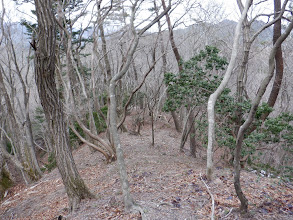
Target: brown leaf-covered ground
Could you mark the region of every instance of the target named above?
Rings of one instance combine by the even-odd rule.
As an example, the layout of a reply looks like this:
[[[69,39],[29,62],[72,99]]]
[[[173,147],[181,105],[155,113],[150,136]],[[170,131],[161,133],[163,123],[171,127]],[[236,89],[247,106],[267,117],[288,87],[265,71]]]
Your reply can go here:
[[[184,154],[179,152],[178,148],[181,136],[165,121],[161,120],[156,122],[155,139],[155,146],[151,148],[151,129],[149,123],[143,126],[140,137],[124,133],[120,135],[126,161],[132,195],[137,202],[144,208],[148,220],[176,220],[210,219],[211,207],[211,201],[210,196],[203,182],[205,170],[205,149],[199,149],[197,158],[190,157],[187,149]],[[69,214],[68,209],[68,202],[60,176],[56,169],[46,175],[39,181],[29,186],[14,186],[0,205],[0,219],[56,219],[60,216],[70,219],[115,219],[119,220],[140,219],[140,214],[125,213],[122,200],[118,171],[116,163],[106,164],[102,156],[97,152],[92,153],[88,146],[83,145],[73,152],[75,161],[82,176],[89,188],[97,195],[97,199],[87,200],[82,201],[80,208],[77,212]],[[214,182],[207,182],[215,199],[215,211],[216,219],[293,219],[293,194],[292,185],[284,184],[278,179],[265,178],[244,170],[241,174],[243,190],[249,201],[249,208],[250,212],[248,216],[241,216],[237,209],[239,203],[234,191],[232,171],[231,167],[216,164]]]

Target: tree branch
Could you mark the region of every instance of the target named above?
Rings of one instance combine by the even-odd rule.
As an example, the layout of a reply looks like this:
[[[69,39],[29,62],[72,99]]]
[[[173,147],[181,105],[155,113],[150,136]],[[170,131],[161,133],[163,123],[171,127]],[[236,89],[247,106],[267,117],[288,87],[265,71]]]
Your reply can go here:
[[[214,220],[215,204],[214,197],[209,188],[209,187],[205,182],[202,177],[201,172],[200,175],[201,180],[204,184],[210,196],[212,201],[211,214],[211,220]]]

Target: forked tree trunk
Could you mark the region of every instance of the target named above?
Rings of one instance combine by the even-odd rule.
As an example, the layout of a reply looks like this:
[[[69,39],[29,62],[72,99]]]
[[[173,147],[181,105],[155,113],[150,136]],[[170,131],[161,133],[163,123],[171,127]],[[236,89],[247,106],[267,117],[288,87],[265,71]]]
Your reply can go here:
[[[286,7],[288,0],[284,0],[282,8],[280,0],[275,0],[274,3],[275,7],[274,12],[275,10],[274,19],[264,25],[256,32],[251,37],[249,36],[250,32],[251,25],[251,21],[248,21],[247,17],[245,18],[243,28],[243,41],[244,53],[240,70],[237,80],[237,101],[242,103],[244,92],[245,84],[245,80],[247,73],[249,56],[251,47],[256,38],[267,28],[274,24],[273,45],[281,35],[281,19]],[[269,96],[268,102],[267,102],[270,107],[274,106],[279,93],[283,77],[283,70],[284,68],[283,63],[282,50],[281,45],[277,50],[275,58],[276,65],[275,76],[273,87]],[[235,114],[236,118],[235,134],[237,134],[240,126],[241,126],[241,121],[243,114],[241,107],[237,107]],[[241,0],[237,0],[237,3],[240,10],[242,12],[244,8]],[[252,133],[258,126],[254,125],[250,127],[248,133]],[[270,112],[265,112],[261,117],[263,121],[266,119]]]
[[[81,200],[85,198],[93,198],[93,195],[86,186],[83,180],[78,173],[69,144],[68,132],[63,111],[62,103],[56,88],[55,77],[56,45],[56,32],[55,23],[51,0],[35,0],[36,11],[38,23],[38,38],[35,61],[35,72],[36,82],[40,99],[42,104],[48,125],[53,145],[52,148],[57,164],[58,169],[60,173],[69,199],[70,210],[75,210],[78,206]]]
[[[234,159],[234,186],[238,197],[241,203],[240,209],[244,212],[247,212],[248,208],[248,201],[241,189],[240,180],[240,168],[241,170],[240,161],[240,156],[243,142],[245,133],[251,125],[255,117],[256,112],[260,102],[266,90],[268,85],[272,78],[274,74],[275,66],[275,57],[277,53],[278,49],[291,32],[293,28],[293,21],[291,21],[288,26],[284,32],[276,41],[273,46],[270,53],[269,60],[269,69],[266,77],[262,81],[259,88],[255,98],[254,99],[250,110],[247,118],[240,128],[237,137],[236,141],[236,145]]]
[[[137,8],[138,1],[135,1],[132,7],[132,12],[130,20],[130,24],[131,30],[134,35],[132,41],[128,50],[127,56],[125,57],[124,62],[120,70],[114,75],[110,81],[109,88],[109,92],[110,104],[108,112],[110,113],[110,128],[111,134],[116,151],[120,177],[122,188],[123,197],[126,211],[134,210],[138,210],[143,215],[144,213],[141,207],[135,203],[133,199],[130,194],[129,185],[124,158],[117,127],[117,111],[116,113],[117,106],[116,89],[116,85],[127,72],[132,61],[133,57],[138,45],[140,37],[151,27],[163,17],[171,8],[171,4],[159,15],[151,22],[143,28],[137,33],[134,26],[134,18]]]

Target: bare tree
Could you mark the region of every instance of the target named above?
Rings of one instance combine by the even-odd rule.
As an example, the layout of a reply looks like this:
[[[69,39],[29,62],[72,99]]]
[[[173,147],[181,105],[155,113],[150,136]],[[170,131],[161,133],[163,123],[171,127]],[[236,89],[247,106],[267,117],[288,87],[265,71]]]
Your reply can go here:
[[[115,152],[112,145],[111,145],[97,135],[97,131],[94,120],[93,113],[93,99],[90,98],[90,94],[94,92],[95,88],[92,82],[90,84],[92,88],[89,90],[87,88],[85,80],[83,76],[86,74],[82,72],[82,65],[78,49],[79,45],[74,50],[73,45],[72,28],[74,24],[81,15],[79,14],[76,19],[72,19],[75,21],[68,22],[68,18],[66,18],[63,12],[68,5],[65,4],[59,0],[57,9],[58,16],[58,20],[57,20],[62,38],[62,43],[66,50],[65,56],[66,68],[66,79],[62,81],[63,87],[66,88],[64,97],[68,97],[66,100],[67,114],[71,116],[71,120],[70,127],[79,139],[84,143],[103,154],[108,162],[110,162],[116,159]],[[79,113],[83,109],[88,112],[90,129],[88,129],[81,119],[83,115]],[[83,131],[88,137],[86,138],[82,137],[74,127],[72,121],[77,122],[80,127]],[[81,103],[85,103],[86,103],[85,107],[81,107]],[[91,77],[90,81],[93,81],[95,77]],[[60,64],[58,69],[62,68]],[[74,55],[73,51],[77,51]],[[58,72],[60,76],[60,69]],[[81,14],[84,12],[81,10]]]
[[[275,42],[270,52],[268,63],[269,68],[267,74],[260,84],[259,88],[255,97],[252,102],[252,104],[248,116],[245,121],[240,127],[237,135],[235,152],[234,157],[234,186],[238,197],[241,203],[240,208],[243,212],[247,212],[248,208],[248,201],[241,189],[240,180],[240,168],[241,170],[240,161],[240,156],[243,142],[245,133],[249,128],[253,122],[257,109],[269,83],[273,77],[277,61],[275,62],[276,55],[284,40],[288,37],[291,32],[293,28],[293,21],[291,20],[289,24],[283,33],[278,38]]]
[[[258,36],[267,28],[274,24],[274,31],[273,44],[277,40],[281,33],[281,29],[280,27],[281,23],[281,19],[285,11],[288,0],[285,0],[281,9],[281,3],[276,4],[275,13],[274,19],[264,25],[251,36],[250,37],[251,30],[251,26],[255,20],[259,17],[258,15],[248,21],[247,15],[243,23],[243,49],[244,49],[239,73],[237,77],[237,100],[239,103],[243,101],[244,96],[247,96],[247,93],[245,89],[245,85],[247,77],[248,67],[248,63],[252,45]],[[280,46],[276,55],[276,64],[279,68],[276,68],[276,76],[273,87],[269,97],[268,104],[271,107],[273,107],[276,101],[277,95],[279,91],[281,84],[283,73],[283,65],[282,50]],[[241,126],[241,121],[243,113],[240,107],[238,107],[235,113],[236,119],[235,134],[237,134],[240,126]],[[240,11],[242,12],[244,8],[243,3],[239,0],[237,1]],[[264,122],[269,113],[265,112],[261,117]],[[250,127],[250,133],[256,129],[256,126]],[[262,16],[270,16],[265,14]]]
[[[158,16],[150,23],[144,27],[137,33],[134,26],[135,13],[137,9],[138,4],[139,0],[136,0],[132,6],[132,12],[131,17],[130,26],[133,36],[132,42],[131,43],[125,60],[122,67],[118,73],[114,75],[110,81],[109,88],[110,104],[109,108],[110,114],[110,129],[113,139],[114,145],[116,149],[117,159],[119,170],[121,183],[125,206],[125,209],[128,211],[132,209],[136,210],[138,209],[142,214],[143,212],[140,207],[135,204],[130,194],[129,189],[129,184],[127,176],[126,167],[124,160],[123,153],[120,142],[119,134],[118,133],[116,119],[117,117],[116,106],[117,108],[116,91],[115,92],[117,82],[124,76],[129,68],[138,44],[141,37],[144,33],[167,13],[171,9],[171,4]]]
[[[171,22],[170,17],[168,13],[165,14],[167,15],[165,15],[168,26],[169,33],[169,37],[171,44],[172,50],[174,54],[177,64],[179,72],[180,72],[183,70],[182,63],[182,59],[179,53],[179,51],[176,45],[174,38],[173,28]],[[173,118],[176,130],[179,132],[182,130],[181,125],[181,124],[175,111],[171,111],[171,114]],[[166,9],[166,5],[165,0],[160,0],[162,1],[162,5],[164,10]]]
[[[30,168],[31,165],[29,158],[26,157],[25,151],[25,147],[23,144],[21,137],[21,131],[18,123],[17,122],[15,112],[13,107],[12,106],[10,98],[4,84],[3,73],[4,72],[2,66],[0,66],[0,93],[4,98],[8,114],[9,114],[10,120],[11,125],[9,126],[13,128],[14,135],[13,136],[13,140],[9,137],[7,133],[2,126],[0,127],[2,135],[4,133],[5,138],[9,141],[12,147],[13,156],[8,153],[6,149],[6,146],[2,140],[4,139],[1,134],[1,148],[2,153],[4,156],[12,161],[16,167],[20,169],[24,182],[27,184],[31,183],[34,180],[38,178],[34,177],[34,173],[31,173],[29,169],[25,169],[25,165],[29,168]]]
[[[49,128],[51,138],[53,143],[52,150],[56,159],[58,169],[61,175],[69,200],[69,204],[70,210],[75,210],[79,205],[81,199],[88,198],[93,198],[94,196],[89,190],[77,170],[69,144],[68,132],[64,115],[62,103],[56,88],[55,75],[56,51],[56,25],[51,0],[35,0],[35,4],[38,24],[38,35],[35,56],[35,72],[36,82],[40,98]]]
[[[40,178],[42,174],[37,161],[35,151],[30,117],[29,112],[29,92],[26,84],[23,78],[22,74],[25,67],[24,65],[27,65],[26,72],[26,78],[29,72],[29,59],[25,60],[28,61],[21,67],[18,63],[15,46],[12,39],[11,29],[12,25],[8,22],[4,23],[5,9],[4,3],[2,0],[2,5],[3,11],[0,22],[1,32],[1,38],[0,40],[2,48],[6,53],[6,60],[0,60],[0,89],[5,101],[7,112],[9,115],[11,120],[7,121],[10,126],[12,134],[14,134],[11,139],[15,147],[15,153],[14,157],[18,160],[21,165],[21,169],[23,173],[24,179],[27,183],[34,181]],[[21,105],[19,100],[20,96],[16,94],[16,87],[14,79],[14,72],[17,75],[21,86],[24,103],[24,107]],[[23,113],[20,118],[18,112]],[[3,148],[5,156],[7,152]],[[23,132],[22,126],[26,129]],[[14,104],[16,99],[18,104]],[[16,108],[19,107],[20,111]],[[4,130],[4,127],[0,128]],[[11,159],[13,157],[7,157]]]
[[[208,179],[210,180],[212,179],[213,169],[213,147],[215,139],[215,114],[214,109],[217,99],[220,95],[226,86],[231,75],[235,64],[238,50],[239,39],[240,37],[242,24],[245,18],[249,8],[252,4],[252,0],[247,0],[244,9],[238,22],[236,27],[234,36],[233,47],[229,64],[227,68],[227,70],[221,83],[214,93],[210,95],[208,102],[207,108],[208,110],[208,138],[207,159],[207,169],[206,174]]]
[[[275,66],[276,64],[275,73],[275,77],[273,85],[268,101],[268,106],[272,107],[275,105],[281,86],[283,78],[284,67],[283,60],[282,49],[281,44],[277,49],[275,56]],[[285,7],[284,7],[287,3],[287,1],[283,2],[283,8],[281,8],[281,0],[274,0],[274,15],[275,19],[281,16],[282,16]],[[279,19],[274,23],[273,38],[273,43],[274,45],[281,35],[282,31],[281,19]],[[262,120],[265,120],[269,113],[267,113],[262,115]]]

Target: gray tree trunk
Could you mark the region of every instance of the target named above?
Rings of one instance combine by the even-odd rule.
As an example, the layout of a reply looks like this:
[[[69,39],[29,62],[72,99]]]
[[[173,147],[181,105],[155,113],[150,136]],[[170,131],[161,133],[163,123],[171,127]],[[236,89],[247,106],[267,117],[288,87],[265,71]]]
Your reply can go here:
[[[134,22],[135,14],[137,7],[138,1],[135,1],[132,7],[132,12],[130,24],[131,30],[134,36],[129,49],[127,55],[124,60],[124,62],[121,68],[118,73],[114,75],[110,81],[109,88],[109,93],[110,103],[109,110],[110,118],[109,116],[110,122],[110,130],[114,145],[116,150],[118,166],[119,166],[120,179],[122,187],[122,192],[123,194],[125,207],[126,211],[135,210],[140,211],[143,215],[143,211],[139,206],[135,204],[133,199],[130,194],[129,185],[124,158],[117,127],[117,110],[116,85],[121,78],[125,75],[128,70],[139,42],[139,40],[143,33],[147,30],[162,18],[170,9],[171,5],[168,7],[150,23],[143,28],[137,33],[134,26]]]
[[[269,60],[269,69],[266,77],[262,81],[258,90],[256,96],[253,101],[247,118],[240,128],[237,137],[236,142],[236,146],[234,156],[234,186],[238,197],[241,203],[240,208],[243,212],[247,212],[248,206],[248,201],[241,189],[240,180],[240,172],[241,168],[240,163],[240,156],[245,133],[251,125],[255,117],[256,112],[260,102],[266,90],[268,85],[272,78],[274,74],[275,66],[275,57],[277,52],[284,40],[288,37],[291,32],[293,28],[293,21],[290,21],[289,25],[280,37],[276,41],[270,53]]]
[[[207,169],[206,173],[208,180],[212,180],[213,168],[213,147],[215,140],[215,113],[214,109],[217,99],[221,94],[227,84],[230,77],[235,64],[238,51],[239,38],[240,38],[242,24],[244,19],[245,19],[247,12],[249,8],[252,3],[252,0],[247,0],[243,11],[240,20],[239,20],[235,30],[234,40],[233,45],[232,52],[229,64],[227,68],[227,70],[221,83],[214,93],[210,95],[207,108],[208,110],[208,138],[207,159]]]

